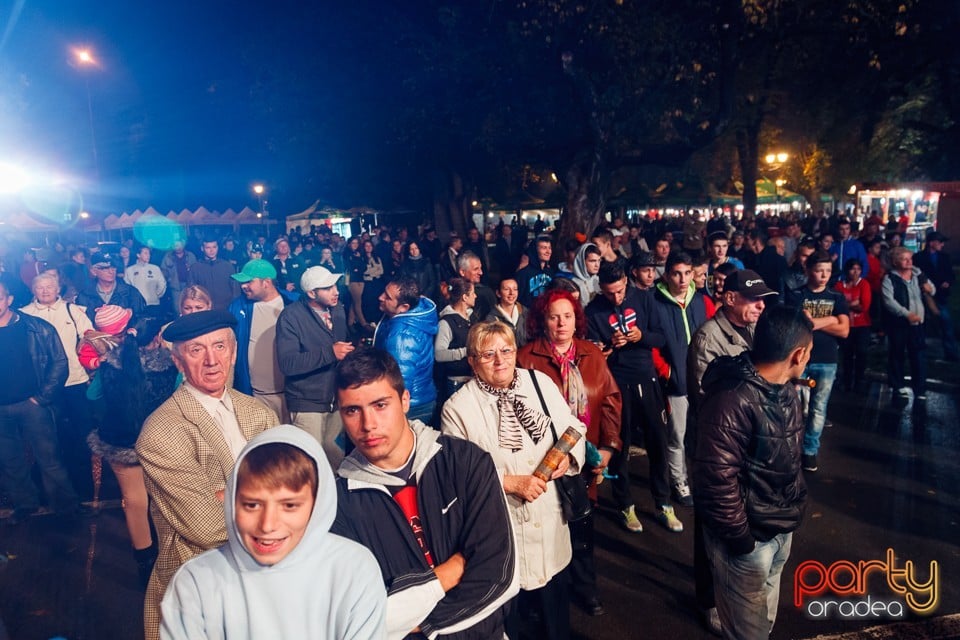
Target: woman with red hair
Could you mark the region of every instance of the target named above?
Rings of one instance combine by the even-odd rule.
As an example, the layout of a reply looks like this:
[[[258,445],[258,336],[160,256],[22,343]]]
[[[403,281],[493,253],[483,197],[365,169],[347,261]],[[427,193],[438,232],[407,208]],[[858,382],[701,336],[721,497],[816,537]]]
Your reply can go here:
[[[554,288],[537,297],[529,312],[527,330],[531,341],[518,351],[517,365],[545,373],[556,383],[573,412],[587,427],[587,440],[599,451],[599,461],[586,465],[582,476],[592,500],[596,502],[598,484],[612,455],[621,449],[620,431],[621,393],[607,366],[605,357],[599,348],[585,339],[587,325],[582,306],[569,291]],[[570,582],[575,597],[590,615],[603,615],[603,608],[597,593],[595,568],[593,556],[593,515],[570,524],[573,557],[570,567]]]

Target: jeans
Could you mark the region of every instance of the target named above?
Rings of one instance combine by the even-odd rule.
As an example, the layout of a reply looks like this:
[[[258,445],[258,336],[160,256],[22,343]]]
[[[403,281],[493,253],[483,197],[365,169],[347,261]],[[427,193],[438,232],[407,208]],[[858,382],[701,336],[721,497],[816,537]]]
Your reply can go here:
[[[724,543],[706,528],[704,534],[705,547],[713,569],[716,603],[725,638],[740,640],[767,640],[775,622],[778,606],[782,570],[789,556],[792,540],[792,533],[779,534],[767,542],[757,541],[753,551],[743,555],[732,555],[727,552]]]
[[[39,468],[50,506],[58,512],[73,512],[79,507],[79,499],[58,456],[58,443],[53,415],[50,407],[40,407],[29,399],[13,404],[0,406],[0,485],[5,489],[14,509],[33,510],[40,506],[40,498],[36,485],[32,482],[25,444],[32,451],[34,460]]]
[[[61,391],[55,411],[55,417],[60,457],[73,487],[85,499],[91,499],[94,492],[91,455],[86,439],[94,427],[93,408],[86,396],[87,384],[82,383],[65,387]]]
[[[679,396],[669,395],[668,399],[669,405],[668,462],[671,479],[674,485],[688,484],[684,444],[687,425],[689,404],[687,396]]]
[[[827,406],[837,372],[837,363],[809,363],[806,368],[805,376],[816,381],[816,386],[809,390],[809,406],[803,441],[803,454],[808,455],[816,455],[820,447],[820,439],[826,419]]]

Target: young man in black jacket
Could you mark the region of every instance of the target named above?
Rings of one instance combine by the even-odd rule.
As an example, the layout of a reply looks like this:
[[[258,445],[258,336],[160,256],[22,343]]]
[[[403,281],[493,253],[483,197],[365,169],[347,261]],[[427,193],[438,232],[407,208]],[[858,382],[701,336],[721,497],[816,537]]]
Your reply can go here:
[[[610,474],[616,476],[611,482],[623,526],[633,532],[642,532],[642,525],[636,515],[629,480],[629,451],[634,431],[642,425],[646,448],[650,463],[650,483],[657,520],[671,531],[682,532],[683,525],[676,517],[670,501],[669,472],[667,466],[667,423],[663,393],[653,365],[652,349],[665,346],[664,336],[652,321],[654,317],[652,292],[629,287],[625,272],[619,262],[603,262],[598,275],[601,292],[585,309],[590,339],[603,345],[604,350],[610,352],[607,363],[621,391],[623,402],[620,436],[623,442],[622,452],[611,460]]]
[[[690,343],[694,334],[714,312],[714,307],[704,294],[696,290],[692,281],[693,259],[685,252],[676,252],[668,257],[664,276],[653,291],[654,304],[653,309],[665,340],[665,347],[659,351],[669,367],[669,373],[664,386],[669,408],[668,459],[674,499],[683,506],[693,506],[693,498],[688,484],[687,469],[684,441],[686,436],[689,405],[687,383],[687,357]]]
[[[722,356],[709,366],[704,377],[705,400],[698,414],[695,485],[698,517],[703,525],[706,550],[712,566],[717,606],[725,637],[752,640],[767,640],[776,618],[781,573],[789,555],[793,532],[802,521],[807,491],[801,470],[802,408],[792,380],[803,373],[813,347],[812,322],[795,308],[778,307],[768,310],[757,323],[753,350],[734,357]]]
[[[331,532],[349,538],[367,547],[379,562],[388,596],[387,628],[389,637],[437,637],[470,640],[504,637],[505,610],[519,590],[519,576],[513,535],[501,482],[491,457],[472,442],[444,435],[417,420],[407,420],[410,396],[396,361],[385,351],[367,348],[346,356],[337,369],[336,387],[344,429],[356,448],[340,465],[337,482],[338,510]]]

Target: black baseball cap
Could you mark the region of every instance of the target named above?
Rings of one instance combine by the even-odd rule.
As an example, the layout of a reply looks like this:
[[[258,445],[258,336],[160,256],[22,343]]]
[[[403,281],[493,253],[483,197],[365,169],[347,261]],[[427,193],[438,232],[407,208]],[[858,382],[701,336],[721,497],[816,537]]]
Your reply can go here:
[[[769,288],[759,274],[752,270],[738,270],[727,276],[724,282],[724,292],[731,291],[740,293],[746,297],[757,298],[772,295],[776,295],[777,292]]]

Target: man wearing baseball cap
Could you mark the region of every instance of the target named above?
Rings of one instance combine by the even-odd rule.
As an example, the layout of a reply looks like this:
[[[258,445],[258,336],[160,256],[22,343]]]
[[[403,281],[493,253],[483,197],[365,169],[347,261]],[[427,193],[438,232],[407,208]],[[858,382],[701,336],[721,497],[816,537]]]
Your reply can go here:
[[[692,336],[687,355],[687,385],[690,425],[695,425],[697,412],[704,399],[702,380],[708,365],[721,356],[735,356],[752,349],[755,327],[767,303],[776,303],[777,292],[767,286],[761,276],[753,270],[737,270],[725,277],[722,297],[723,303],[712,318],[706,321]],[[712,575],[704,546],[701,524],[695,513],[694,524],[694,553],[695,587],[697,602],[707,627],[716,633],[720,633],[720,622],[715,603]],[[692,450],[696,450],[696,436],[694,432]]]
[[[299,298],[299,294],[277,288],[277,271],[271,262],[260,259],[247,262],[239,273],[234,274],[230,277],[240,284],[241,295],[234,299],[227,310],[237,319],[236,331],[238,348],[233,387],[237,390],[261,400],[276,413],[284,423],[290,422],[284,394],[284,377],[279,368],[275,349],[277,320],[284,307]]]
[[[184,561],[205,551],[226,544],[227,535],[221,496],[237,457],[249,438],[279,423],[276,414],[254,398],[227,387],[229,372],[236,359],[235,318],[225,310],[209,310],[182,316],[164,329],[162,338],[171,343],[174,362],[184,377],[184,383],[147,418],[135,445],[151,503],[151,514],[157,533],[159,553],[147,590],[144,609],[145,640],[155,640],[159,637],[160,603],[170,579]]]
[[[305,270],[300,279],[300,285],[304,295],[299,301],[284,308],[277,321],[276,338],[276,352],[280,370],[285,377],[285,396],[292,423],[314,436],[321,444],[332,468],[336,470],[346,453],[338,440],[342,430],[342,422],[336,408],[335,370],[339,361],[355,348],[348,340],[346,317],[343,307],[339,302],[339,292],[337,284],[342,276],[317,265]]]
[[[95,322],[96,310],[105,305],[115,305],[132,310],[131,327],[142,318],[146,310],[146,302],[138,290],[125,282],[117,280],[117,267],[119,258],[105,252],[96,254],[91,260],[90,270],[96,280],[77,294],[76,304],[85,307],[87,315],[91,322]]]

